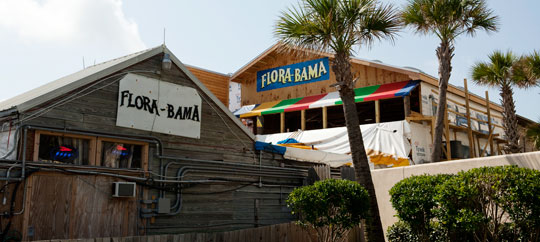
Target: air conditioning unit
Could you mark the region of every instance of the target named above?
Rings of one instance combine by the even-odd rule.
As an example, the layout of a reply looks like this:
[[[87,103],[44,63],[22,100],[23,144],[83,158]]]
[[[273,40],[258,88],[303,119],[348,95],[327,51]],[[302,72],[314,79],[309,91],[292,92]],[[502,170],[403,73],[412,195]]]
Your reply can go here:
[[[136,191],[136,183],[134,182],[113,182],[112,191],[112,196],[115,197],[135,197]]]

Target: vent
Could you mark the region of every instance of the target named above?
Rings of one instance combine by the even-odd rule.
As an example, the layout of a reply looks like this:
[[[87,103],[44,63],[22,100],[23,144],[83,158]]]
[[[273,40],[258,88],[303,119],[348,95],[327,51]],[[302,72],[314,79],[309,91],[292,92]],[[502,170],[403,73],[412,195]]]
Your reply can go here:
[[[113,185],[113,189],[112,194],[113,197],[135,197],[136,191],[136,183],[132,182],[115,182],[111,185]]]

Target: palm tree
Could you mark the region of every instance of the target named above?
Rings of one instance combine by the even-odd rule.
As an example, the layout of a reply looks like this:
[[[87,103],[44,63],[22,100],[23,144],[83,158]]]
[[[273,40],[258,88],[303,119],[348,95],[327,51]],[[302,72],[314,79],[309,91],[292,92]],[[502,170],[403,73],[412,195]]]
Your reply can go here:
[[[493,15],[492,11],[487,8],[485,0],[409,0],[408,3],[402,13],[402,19],[405,24],[414,28],[417,33],[426,35],[431,34],[435,34],[441,41],[436,53],[439,63],[438,74],[439,72],[439,104],[437,108],[433,149],[431,156],[432,162],[436,162],[440,160],[442,143],[443,125],[446,109],[446,96],[448,83],[452,69],[451,61],[454,55],[454,43],[456,38],[462,34],[467,34],[473,37],[478,30],[493,31],[497,30],[498,17]]]
[[[351,70],[350,57],[353,53],[353,47],[363,45],[369,45],[376,40],[387,39],[393,40],[400,25],[396,10],[390,5],[383,5],[375,0],[305,0],[296,7],[292,7],[283,12],[276,24],[275,35],[285,46],[294,46],[303,50],[333,52],[334,56],[331,66],[336,78],[335,86],[338,90],[343,103],[343,107],[353,162],[357,181],[368,190],[370,197],[370,212],[371,218],[368,222],[367,231],[370,241],[384,241],[384,237],[377,204],[374,186],[372,180],[367,157],[365,150],[354,99],[354,87],[355,79]]]
[[[505,147],[505,151],[509,153],[518,153],[521,151],[519,144],[520,137],[518,127],[512,87],[527,88],[537,84],[537,79],[540,78],[539,72],[534,70],[540,67],[534,65],[534,60],[539,57],[534,55],[521,57],[515,55],[510,51],[503,53],[500,51],[495,51],[488,56],[490,62],[479,62],[474,65],[472,69],[472,78],[477,84],[500,88],[500,94],[502,99],[503,113],[503,125],[508,142]]]

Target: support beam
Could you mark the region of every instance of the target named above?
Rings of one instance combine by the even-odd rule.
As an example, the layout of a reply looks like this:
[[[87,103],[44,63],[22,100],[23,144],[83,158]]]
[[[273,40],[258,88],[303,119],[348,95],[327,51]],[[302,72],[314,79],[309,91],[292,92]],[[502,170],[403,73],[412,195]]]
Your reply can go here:
[[[464,79],[464,86],[465,98],[466,108],[467,128],[469,144],[469,155],[470,159],[475,157],[475,149],[474,138],[472,132],[471,120],[470,113],[469,98],[469,94],[467,84],[467,79]]]
[[[404,111],[405,117],[406,117],[410,116],[411,112],[410,100],[410,96],[408,95],[403,97]]]
[[[487,90],[485,91],[486,107],[487,111],[488,123],[490,137],[492,136],[494,129],[492,125],[490,107],[489,94]],[[494,148],[493,139],[489,139],[488,141],[490,146],[490,154],[493,155],[494,153]]]
[[[375,100],[375,121],[376,123],[380,123],[380,104],[379,100]]]
[[[306,130],[306,122],[305,113],[306,115],[305,109],[303,110],[301,110],[301,130],[304,131]]]
[[[448,111],[445,111],[444,122],[445,127],[446,145],[447,160],[452,160],[451,152],[451,148],[450,141],[451,140],[450,133],[448,117]],[[447,106],[446,102],[445,104],[445,108]]]
[[[323,125],[323,129],[327,128],[328,126],[328,121],[327,123],[328,118],[327,113],[327,107],[325,106],[326,107],[322,107],[322,113]]]
[[[284,133],[285,131],[285,112],[281,112],[283,113],[280,113],[280,133]]]

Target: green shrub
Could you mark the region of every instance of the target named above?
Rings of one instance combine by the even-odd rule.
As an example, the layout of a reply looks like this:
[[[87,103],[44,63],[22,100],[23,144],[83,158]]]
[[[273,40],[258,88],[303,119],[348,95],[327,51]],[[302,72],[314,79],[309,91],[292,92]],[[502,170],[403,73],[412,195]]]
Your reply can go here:
[[[540,241],[540,171],[514,166],[501,166],[499,167],[482,167],[459,173],[455,176],[441,175],[427,175],[411,177],[397,183],[390,191],[392,205],[397,211],[397,216],[401,220],[388,230],[389,241],[441,241],[445,240],[456,241]]]
[[[439,223],[435,222],[430,222],[430,232],[428,236],[427,240],[421,240],[417,233],[414,233],[408,223],[403,221],[399,221],[394,224],[388,228],[387,235],[388,241],[393,242],[410,242],[431,241],[444,242],[449,241],[447,235],[446,231]]]
[[[368,214],[369,204],[369,199],[367,190],[357,183],[352,181],[329,179],[323,181],[319,181],[310,186],[301,187],[294,189],[287,199],[287,204],[291,209],[293,214],[298,215],[298,224],[309,228],[314,228],[318,234],[319,241],[329,241],[338,240],[345,236],[350,229],[360,224],[361,220],[366,218]]]
[[[538,241],[540,230],[540,171],[512,166],[503,166],[501,167],[485,167],[472,169],[465,172],[461,172],[455,177],[438,186],[438,194],[436,198],[439,205],[436,217],[447,230],[451,239],[458,241],[470,241],[474,240],[491,241],[501,241],[505,238],[517,238],[523,241]]]
[[[413,176],[402,180],[393,186],[389,192],[391,196],[391,201],[392,205],[397,212],[397,217],[407,225],[414,234],[418,236],[419,241],[430,241],[430,235],[434,230],[431,222],[435,216],[433,212],[437,205],[435,198],[437,194],[437,189],[436,187],[452,177],[452,175],[444,174],[440,174],[438,175],[427,175]]]

